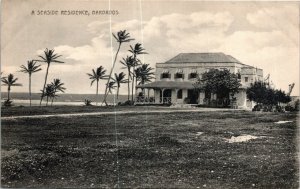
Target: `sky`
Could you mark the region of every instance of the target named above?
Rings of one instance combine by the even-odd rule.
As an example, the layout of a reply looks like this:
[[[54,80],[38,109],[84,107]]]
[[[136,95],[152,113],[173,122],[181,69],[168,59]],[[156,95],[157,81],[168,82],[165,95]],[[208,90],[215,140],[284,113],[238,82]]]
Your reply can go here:
[[[142,43],[148,54],[139,57],[143,62],[155,67],[156,63],[165,62],[180,53],[189,52],[221,52],[231,55],[243,63],[263,69],[265,76],[270,74],[270,79],[276,88],[288,91],[288,84],[295,83],[294,89],[291,95],[299,95],[299,2],[239,2],[173,1],[135,0],[128,1],[104,0],[94,0],[90,1],[82,0],[3,0],[1,6],[1,70],[5,76],[10,73],[15,75],[23,85],[23,87],[13,87],[12,92],[28,92],[28,75],[19,72],[21,65],[26,65],[28,60],[38,59],[38,55],[42,55],[45,49],[55,49],[56,53],[63,56],[59,59],[65,62],[64,64],[51,64],[49,71],[48,83],[56,78],[60,78],[65,85],[67,93],[95,93],[96,85],[91,86],[87,74],[101,65],[109,71],[117,48],[117,43],[111,34],[123,30],[128,31],[135,40],[129,43],[122,44],[114,73],[127,72],[118,61],[130,54],[128,46],[137,43]],[[118,15],[37,15],[38,11],[51,10],[86,10],[90,12],[109,9],[118,11]],[[42,89],[46,67],[46,63],[41,63],[43,70],[32,75],[32,92],[38,92]],[[99,93],[103,93],[105,86],[105,81],[100,81]],[[126,84],[120,88],[120,94],[127,94]]]

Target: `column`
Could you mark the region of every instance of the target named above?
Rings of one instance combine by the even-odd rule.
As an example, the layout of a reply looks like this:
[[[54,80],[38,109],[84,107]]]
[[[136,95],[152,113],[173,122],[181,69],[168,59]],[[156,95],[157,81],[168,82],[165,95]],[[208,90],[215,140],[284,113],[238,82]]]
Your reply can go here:
[[[162,90],[158,89],[154,89],[154,92],[155,104],[159,104],[160,102],[160,91]]]
[[[178,89],[173,89],[171,95],[171,103],[177,103],[177,95]]]
[[[161,100],[162,104],[164,104],[164,93],[165,89],[163,89],[165,88],[161,89],[162,93],[162,100],[161,98],[162,102]]]
[[[185,98],[189,97],[188,96],[188,89],[182,89],[182,101],[184,105],[185,103]]]

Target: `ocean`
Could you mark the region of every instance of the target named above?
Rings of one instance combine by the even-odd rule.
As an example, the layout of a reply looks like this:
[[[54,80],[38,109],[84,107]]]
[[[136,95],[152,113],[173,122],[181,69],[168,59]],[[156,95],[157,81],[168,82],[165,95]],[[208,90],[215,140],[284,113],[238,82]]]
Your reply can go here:
[[[59,96],[54,100],[53,105],[65,105],[76,106],[80,106],[84,105],[84,103],[85,99],[92,100],[92,105],[96,105],[96,95],[94,94],[58,94]],[[27,93],[12,92],[11,95],[11,100],[13,101],[13,105],[18,106],[29,106],[29,94]],[[116,95],[111,95],[110,93],[107,98],[107,103],[110,105],[116,104],[119,102],[124,102],[128,99],[127,95],[119,95],[119,96],[118,100]],[[32,93],[32,105],[34,106],[39,105],[40,101],[40,93]],[[98,105],[101,105],[104,98],[104,94],[99,94],[98,97]],[[1,92],[1,102],[3,102],[6,98],[7,100],[7,92]],[[42,105],[46,104],[46,100],[44,100]],[[49,101],[48,105],[50,105],[52,101]]]

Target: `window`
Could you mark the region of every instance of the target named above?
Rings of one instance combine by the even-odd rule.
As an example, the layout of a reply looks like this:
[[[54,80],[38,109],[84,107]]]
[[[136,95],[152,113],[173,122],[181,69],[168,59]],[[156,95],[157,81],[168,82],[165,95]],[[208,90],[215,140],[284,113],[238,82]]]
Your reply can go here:
[[[189,78],[189,79],[193,79],[198,77],[198,74],[196,73],[190,73]]]
[[[245,77],[245,82],[248,82],[248,77]]]
[[[184,78],[184,74],[182,73],[176,73],[174,77],[176,79],[180,78],[183,79]]]
[[[177,99],[182,99],[182,90],[180,90],[182,89],[178,90],[177,95]]]
[[[167,73],[162,73],[161,75],[161,79],[170,78],[171,78],[171,74]]]

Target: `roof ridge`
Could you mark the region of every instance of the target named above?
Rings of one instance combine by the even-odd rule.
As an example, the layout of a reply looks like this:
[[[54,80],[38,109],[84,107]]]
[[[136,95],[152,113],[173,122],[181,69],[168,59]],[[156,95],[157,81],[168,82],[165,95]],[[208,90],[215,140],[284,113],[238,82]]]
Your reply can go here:
[[[180,53],[175,56],[167,61],[165,62],[168,63],[174,63],[193,62],[232,62],[241,63],[237,59],[230,55],[228,55],[222,52],[193,52],[189,53]]]

